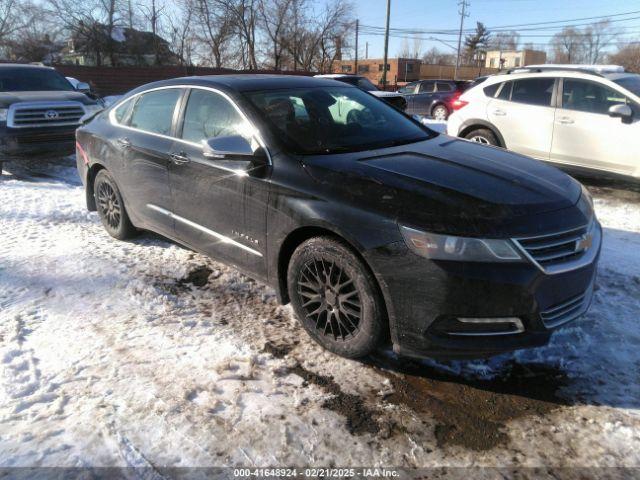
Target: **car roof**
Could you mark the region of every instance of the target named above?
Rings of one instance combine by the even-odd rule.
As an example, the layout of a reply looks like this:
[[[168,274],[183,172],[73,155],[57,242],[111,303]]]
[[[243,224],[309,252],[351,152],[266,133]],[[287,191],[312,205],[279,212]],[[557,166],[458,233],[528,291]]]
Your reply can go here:
[[[156,88],[164,86],[181,85],[192,85],[216,87],[225,90],[230,90],[238,92],[261,90],[273,90],[291,88],[318,87],[323,86],[350,86],[330,79],[316,78],[308,76],[298,75],[256,74],[232,74],[230,75],[217,75],[182,77],[150,83],[137,88],[132,92],[137,92],[151,88]]]
[[[314,78],[364,78],[364,77],[360,75],[350,74],[345,74],[335,73],[333,74],[320,74],[314,75]]]

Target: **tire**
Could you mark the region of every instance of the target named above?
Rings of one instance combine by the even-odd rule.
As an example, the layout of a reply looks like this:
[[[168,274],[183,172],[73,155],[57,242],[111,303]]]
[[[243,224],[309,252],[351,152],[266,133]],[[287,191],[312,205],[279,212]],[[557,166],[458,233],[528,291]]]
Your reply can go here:
[[[122,240],[135,236],[138,232],[132,224],[126,211],[122,197],[115,181],[109,173],[105,170],[100,170],[96,176],[94,183],[94,193],[98,215],[105,229],[112,237]]]
[[[441,104],[437,105],[432,109],[431,114],[432,118],[438,120],[447,120],[447,119],[449,115],[449,111],[445,105]]]
[[[480,128],[471,131],[465,135],[465,138],[471,141],[487,145],[499,146],[499,143],[495,135],[491,130],[484,128]]]
[[[349,358],[359,358],[372,353],[382,342],[386,334],[386,318],[384,306],[374,278],[362,261],[344,244],[329,237],[316,237],[303,242],[294,252],[290,260],[287,273],[288,291],[294,311],[305,330],[315,341],[328,350],[341,356]]]

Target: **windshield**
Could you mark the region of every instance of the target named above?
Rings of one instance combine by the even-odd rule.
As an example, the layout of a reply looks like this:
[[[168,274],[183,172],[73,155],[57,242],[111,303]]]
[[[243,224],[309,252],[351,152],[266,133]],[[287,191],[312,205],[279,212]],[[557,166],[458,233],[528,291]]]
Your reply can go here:
[[[634,94],[640,97],[640,75],[630,75],[615,80],[613,81],[617,84],[628,90]]]
[[[305,154],[317,154],[340,153],[380,148],[416,142],[430,138],[430,131],[413,122],[395,109],[382,101],[356,88],[348,87],[316,87],[250,92],[245,94],[251,103],[256,107],[273,134],[282,139],[294,153]]]
[[[64,77],[54,70],[42,68],[35,68],[27,67],[19,68],[0,68],[0,91],[5,92],[30,91],[69,91],[74,90],[72,86]]]

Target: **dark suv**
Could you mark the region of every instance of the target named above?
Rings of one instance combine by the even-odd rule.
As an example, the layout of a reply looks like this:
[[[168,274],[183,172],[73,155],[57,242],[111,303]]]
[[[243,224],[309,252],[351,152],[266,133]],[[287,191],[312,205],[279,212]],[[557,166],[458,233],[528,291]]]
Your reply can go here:
[[[446,120],[451,113],[455,110],[455,102],[460,96],[471,84],[471,82],[465,81],[439,80],[420,80],[422,81],[411,82],[397,91],[404,96],[407,102],[406,114],[430,116],[439,120]]]
[[[602,234],[588,193],[571,177],[538,161],[503,150],[439,134],[359,89],[333,80],[291,76],[237,75],[174,79],[142,86],[77,130],[79,174],[86,188],[87,208],[97,211],[107,232],[120,240],[136,234],[137,229],[151,230],[236,267],[275,288],[281,302],[290,302],[302,325],[317,342],[334,352],[351,357],[365,356],[389,337],[396,351],[406,355],[477,356],[544,344],[556,328],[581,316],[590,304]]]
[[[75,90],[68,80],[53,68],[33,65],[7,64],[0,64],[0,174],[3,161],[48,156],[64,156],[74,153],[75,129],[79,126],[83,117],[94,114],[103,108],[99,101],[88,97],[85,93]]]

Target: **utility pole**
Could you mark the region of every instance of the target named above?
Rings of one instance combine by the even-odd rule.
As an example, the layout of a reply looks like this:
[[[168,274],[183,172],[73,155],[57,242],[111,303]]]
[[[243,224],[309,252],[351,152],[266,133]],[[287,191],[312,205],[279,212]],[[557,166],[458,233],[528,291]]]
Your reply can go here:
[[[387,0],[386,21],[385,35],[384,46],[383,72],[382,82],[383,86],[386,91],[387,75],[388,50],[389,33],[390,15],[390,8],[391,0]]]
[[[355,74],[359,73],[358,72],[358,49],[359,19],[356,19],[355,30],[355,59],[354,66]]]
[[[368,45],[369,45],[368,41],[366,42],[365,43],[365,59],[368,59]]]
[[[458,70],[460,63],[461,43],[463,27],[464,19],[468,14],[466,9],[469,5],[468,0],[460,0],[459,4],[460,6],[459,15],[460,13],[460,24],[458,41],[456,61],[454,73],[454,80],[457,80]]]

